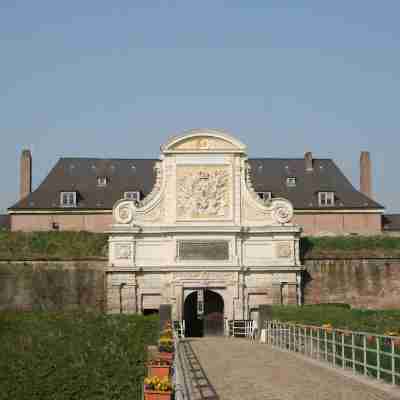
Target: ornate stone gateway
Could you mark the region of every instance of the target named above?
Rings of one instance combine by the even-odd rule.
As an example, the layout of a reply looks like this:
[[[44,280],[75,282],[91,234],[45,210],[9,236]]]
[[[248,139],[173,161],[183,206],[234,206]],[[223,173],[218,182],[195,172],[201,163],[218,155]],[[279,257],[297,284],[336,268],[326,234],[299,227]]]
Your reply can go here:
[[[174,320],[184,318],[186,300],[193,292],[204,296],[204,312],[207,317],[207,296],[219,296],[223,305],[223,311],[218,311],[203,324],[210,332],[214,317],[216,326],[218,318],[242,319],[254,314],[260,304],[283,303],[295,303],[300,301],[300,280],[302,268],[299,258],[299,244],[300,228],[292,224],[293,208],[289,201],[277,197],[269,201],[261,200],[253,190],[245,145],[222,131],[204,129],[190,131],[181,136],[172,138],[163,146],[160,161],[155,165],[156,181],[153,191],[138,204],[131,200],[122,199],[115,204],[109,242],[109,264],[107,270],[107,305],[109,312],[119,312],[144,313],[158,308],[160,304],[172,304]],[[197,305],[191,312],[199,314]]]
[[[200,337],[205,336],[221,336],[224,332],[224,304],[222,296],[212,290],[204,289],[198,289],[189,294],[186,298],[184,304],[184,309],[183,318],[185,321],[186,330],[185,335],[188,336]]]

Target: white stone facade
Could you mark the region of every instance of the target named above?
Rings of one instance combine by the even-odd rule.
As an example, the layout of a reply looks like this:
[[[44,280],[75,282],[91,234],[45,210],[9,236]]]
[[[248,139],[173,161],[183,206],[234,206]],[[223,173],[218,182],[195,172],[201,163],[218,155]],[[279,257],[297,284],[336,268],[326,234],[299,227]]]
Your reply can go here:
[[[300,228],[292,223],[293,208],[290,202],[284,199],[261,200],[254,191],[251,184],[245,145],[224,132],[206,129],[190,131],[181,136],[172,138],[162,149],[160,160],[156,167],[156,182],[152,192],[138,204],[130,200],[119,200],[113,208],[113,221],[109,241],[109,265],[107,271],[107,303],[109,312],[140,313],[147,309],[157,309],[160,304],[171,304],[174,319],[183,319],[185,298],[195,291],[206,289],[219,294],[223,300],[224,318],[248,319],[250,312],[261,304],[282,303],[295,303],[300,301],[300,279],[302,268],[299,257]]]

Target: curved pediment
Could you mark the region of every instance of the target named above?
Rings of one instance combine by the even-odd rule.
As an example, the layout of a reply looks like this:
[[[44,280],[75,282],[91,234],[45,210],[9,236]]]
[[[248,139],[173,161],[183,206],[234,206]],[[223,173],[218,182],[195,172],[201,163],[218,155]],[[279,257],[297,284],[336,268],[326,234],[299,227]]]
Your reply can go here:
[[[162,148],[163,153],[179,153],[208,152],[240,153],[246,153],[246,146],[235,138],[224,131],[213,129],[195,129],[193,130],[187,131],[182,135],[171,138]]]

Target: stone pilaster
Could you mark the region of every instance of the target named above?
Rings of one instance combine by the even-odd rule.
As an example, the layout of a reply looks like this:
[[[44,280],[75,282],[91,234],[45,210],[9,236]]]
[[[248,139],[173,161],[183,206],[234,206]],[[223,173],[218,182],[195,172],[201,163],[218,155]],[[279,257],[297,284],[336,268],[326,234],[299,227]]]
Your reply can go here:
[[[288,283],[287,292],[287,304],[292,304],[296,305],[297,303],[297,284],[295,283]]]
[[[272,303],[275,304],[282,304],[282,290],[281,283],[279,282],[273,282],[272,285]]]

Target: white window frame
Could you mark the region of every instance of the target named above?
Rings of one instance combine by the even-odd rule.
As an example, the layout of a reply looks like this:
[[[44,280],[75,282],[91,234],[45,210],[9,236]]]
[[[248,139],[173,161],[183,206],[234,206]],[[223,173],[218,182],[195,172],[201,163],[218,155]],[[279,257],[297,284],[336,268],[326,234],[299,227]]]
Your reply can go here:
[[[257,194],[260,198],[261,199],[265,201],[268,201],[272,199],[272,193],[271,191],[268,191],[264,192],[257,192]]]
[[[60,193],[60,203],[61,207],[66,208],[72,208],[77,206],[77,192],[75,191],[64,191]]]
[[[98,176],[97,179],[97,186],[102,187],[106,187],[109,182],[109,180],[107,176]]]
[[[127,199],[136,201],[140,201],[140,192],[138,191],[126,191],[128,192],[124,192],[124,199]]]
[[[287,177],[286,180],[286,185],[289,187],[295,187],[297,183],[297,178],[295,177]]]
[[[335,205],[335,192],[327,191],[323,191],[325,192],[318,192],[318,202],[319,206],[324,207],[331,207]]]

